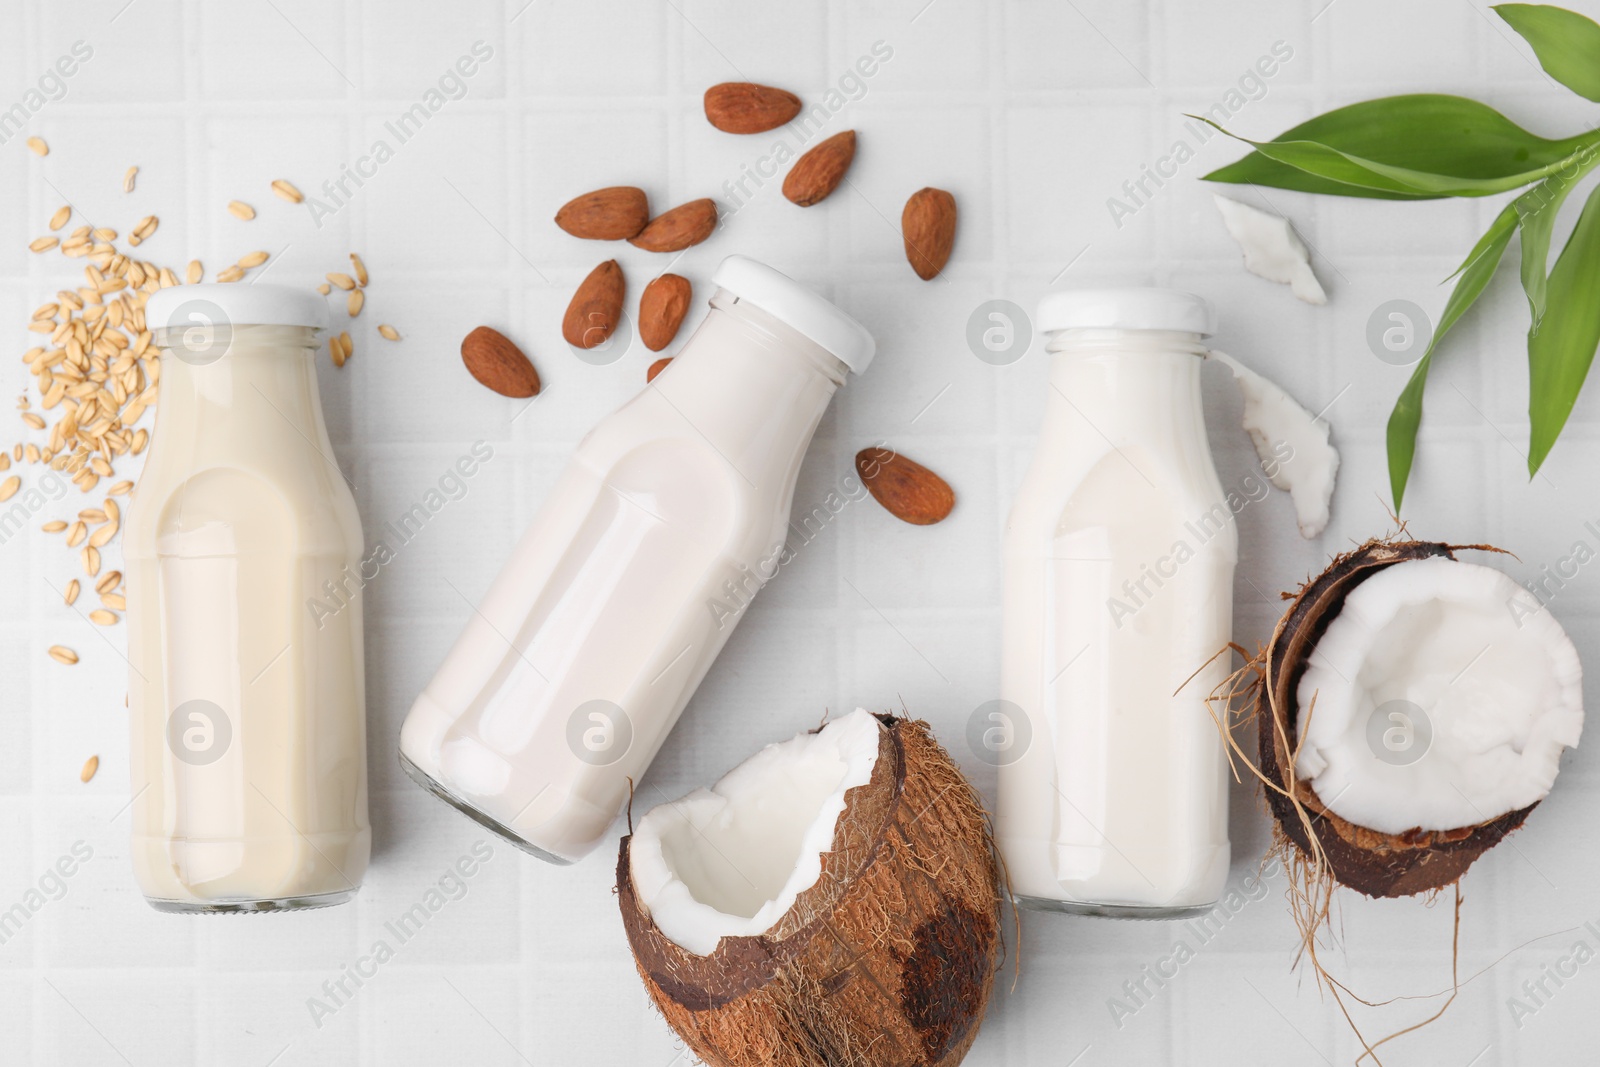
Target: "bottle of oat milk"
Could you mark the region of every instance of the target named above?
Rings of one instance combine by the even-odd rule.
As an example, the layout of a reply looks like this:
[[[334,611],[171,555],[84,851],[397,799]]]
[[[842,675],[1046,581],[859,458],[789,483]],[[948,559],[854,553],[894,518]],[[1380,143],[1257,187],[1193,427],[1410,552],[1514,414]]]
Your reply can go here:
[[[831,398],[850,373],[866,370],[875,342],[863,327],[819,295],[763,264],[734,255],[714,272],[711,311],[664,372],[584,438],[517,547],[402,726],[401,765],[420,785],[534,856],[570,864],[597,846],[742,615],[742,607],[780,565],[801,460]]]
[[[130,502],[124,537],[129,633],[133,865],[138,883],[152,906],[168,912],[260,912],[334,905],[354,897],[367,867],[371,840],[367,808],[362,617],[359,599],[320,620],[307,607],[326,581],[359,564],[363,537],[354,499],[335,461],[323,418],[314,368],[317,330],[326,323],[325,302],[314,293],[267,285],[212,284],[166,288],[148,300],[145,322],[159,348],[160,407],[147,461]]]
[[[1010,749],[999,754],[997,833],[1018,902],[1045,909],[1140,918],[1176,917],[1212,905],[1220,896],[1229,866],[1226,753],[1204,700],[1227,673],[1233,573],[1237,555],[1236,529],[1213,465],[1202,411],[1199,377],[1214,314],[1203,298],[1161,288],[1057,292],[1042,299],[1037,318],[1052,357],[1044,422],[1031,464],[1009,517],[1004,540],[1002,698]]]

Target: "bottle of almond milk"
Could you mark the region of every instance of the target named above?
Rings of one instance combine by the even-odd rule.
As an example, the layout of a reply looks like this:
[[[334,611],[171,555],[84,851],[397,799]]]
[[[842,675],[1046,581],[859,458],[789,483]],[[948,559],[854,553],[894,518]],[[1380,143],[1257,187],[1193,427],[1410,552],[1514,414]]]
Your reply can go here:
[[[1037,318],[1052,357],[1044,426],[1005,530],[1001,718],[1014,747],[1000,753],[997,833],[1018,902],[1050,910],[1160,919],[1202,910],[1220,897],[1229,866],[1226,753],[1204,700],[1228,672],[1232,582],[1237,553],[1236,528],[1213,465],[1201,405],[1199,375],[1214,315],[1203,298],[1162,288],[1058,292],[1042,299]]]
[[[671,363],[641,393],[590,431],[435,676],[415,703],[402,729],[400,762],[419,784],[526,851],[559,864],[580,859],[599,843],[729,636],[751,598],[785,561],[786,530],[801,460],[830,399],[851,371],[862,372],[873,358],[874,342],[864,328],[817,294],[765,265],[734,255],[715,271],[710,313]]]
[[[353,496],[334,459],[321,409],[314,367],[317,331],[326,321],[325,301],[313,293],[268,285],[215,284],[167,288],[149,299],[145,319],[159,349],[160,407],[147,461],[131,500],[124,537],[129,632],[133,864],[139,885],[153,907],[172,912],[252,912],[325,906],[354,896],[369,859],[361,606],[358,599],[331,616],[307,610],[325,580],[359,564],[363,536]]]

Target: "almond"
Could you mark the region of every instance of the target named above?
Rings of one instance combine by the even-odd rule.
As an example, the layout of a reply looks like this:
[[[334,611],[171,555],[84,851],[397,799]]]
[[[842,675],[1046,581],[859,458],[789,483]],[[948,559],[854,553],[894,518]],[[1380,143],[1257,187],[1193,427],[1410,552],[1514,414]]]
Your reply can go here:
[[[631,244],[651,252],[676,252],[700,243],[710,236],[718,222],[717,204],[712,199],[699,199],[678,206],[651,220],[640,233],[629,239]]]
[[[947,517],[955,505],[955,496],[950,486],[934,472],[902,455],[883,447],[873,447],[860,451],[855,458],[856,469],[874,498],[895,517],[914,525],[931,525]]]
[[[467,335],[461,346],[462,359],[472,376],[483,385],[501,395],[514,398],[525,398],[537,395],[541,388],[539,376],[530,361],[516,345],[499,332],[487,326],[480,326]]]
[[[802,155],[786,176],[782,188],[783,196],[803,208],[822,201],[836,189],[853,161],[856,149],[856,133],[851,129],[830,137]]]
[[[560,228],[575,237],[598,240],[622,240],[634,237],[644,228],[650,219],[647,196],[643,190],[629,185],[599,189],[570,200],[556,213],[555,222]]]
[[[691,282],[681,276],[669,273],[657,277],[646,286],[641,297],[638,324],[639,335],[649,350],[660,351],[669,345],[676,335],[689,309],[692,292]]]
[[[604,343],[612,334],[621,320],[625,290],[625,279],[617,260],[608,260],[597,266],[580,284],[566,310],[562,325],[563,336],[569,344],[579,348],[590,349]]]
[[[713,86],[704,93],[704,108],[707,119],[716,128],[728,133],[747,134],[765,132],[786,124],[800,112],[802,104],[798,97],[782,89],[746,82],[729,82]]]
[[[954,242],[957,215],[956,204],[952,194],[929,186],[920,190],[907,201],[902,214],[902,231],[907,259],[921,279],[930,280],[940,273],[949,260]]]
[[[663,357],[653,362],[647,370],[647,384],[653,381],[655,377],[661,373],[672,361],[672,357]]]

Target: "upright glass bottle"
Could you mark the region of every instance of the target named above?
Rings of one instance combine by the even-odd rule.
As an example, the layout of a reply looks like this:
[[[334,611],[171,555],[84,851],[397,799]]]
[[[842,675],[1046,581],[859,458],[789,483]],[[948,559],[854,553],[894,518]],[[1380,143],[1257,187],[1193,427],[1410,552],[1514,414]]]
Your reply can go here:
[[[1199,297],[1169,289],[1063,291],[1043,298],[1037,318],[1052,357],[1045,419],[1032,461],[1009,517],[1004,544],[1002,684],[1010,746],[1000,752],[997,833],[1018,902],[1047,909],[1148,918],[1172,917],[1203,909],[1219,898],[1229,866],[1226,754],[1204,700],[1225,675],[1238,536],[1209,452],[1199,388],[1204,336],[1214,331],[1211,307]]]
[[[337,467],[324,423],[313,363],[326,306],[318,295],[280,287],[219,284],[168,288],[150,298],[145,314],[160,355],[160,407],[147,461],[131,500],[124,533],[129,634],[133,864],[138,883],[153,907],[173,912],[264,911],[343,903],[356,893],[369,859],[361,606],[359,600],[322,618],[308,606],[323,596],[322,583],[358,568],[363,536],[353,496]]]
[[[663,373],[585,436],[517,547],[402,726],[400,760],[413,780],[526,851],[556,863],[575,862],[599,843],[702,679],[756,592],[778,571],[801,460],[827,405],[850,371],[863,372],[873,356],[874,342],[863,327],[818,295],[765,265],[734,255],[715,271],[710,313]]]

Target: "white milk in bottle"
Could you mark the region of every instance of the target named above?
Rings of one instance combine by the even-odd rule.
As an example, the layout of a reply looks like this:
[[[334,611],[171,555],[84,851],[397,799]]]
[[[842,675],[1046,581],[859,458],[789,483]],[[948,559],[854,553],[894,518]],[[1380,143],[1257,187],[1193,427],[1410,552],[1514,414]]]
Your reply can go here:
[[[1013,746],[1000,755],[997,833],[1017,901],[1043,909],[1161,919],[1203,909],[1220,897],[1229,863],[1226,754],[1204,699],[1228,672],[1232,581],[1238,536],[1210,455],[1198,386],[1205,336],[1214,331],[1211,306],[1191,294],[1159,288],[1057,292],[1042,299],[1037,322],[1052,355],[1044,425],[1007,525],[1004,548],[1001,714]]]
[[[355,895],[368,863],[371,838],[367,813],[362,616],[359,600],[320,620],[306,607],[325,579],[359,563],[363,536],[354,499],[332,456],[315,377],[316,331],[327,319],[324,300],[313,293],[268,285],[215,284],[166,288],[149,300],[145,318],[160,350],[160,403],[149,455],[130,504],[124,532],[130,674],[132,859],[138,884],[153,907],[174,912],[267,911],[337,904]]]
[[[753,260],[734,255],[717,268],[710,313],[673,360],[644,390],[588,433],[439,670],[415,703],[401,730],[401,763],[419,784],[533,855],[562,864],[586,856],[602,838],[731,633],[749,599],[778,569],[801,459],[835,390],[873,358],[874,340],[859,324],[809,289]]]

